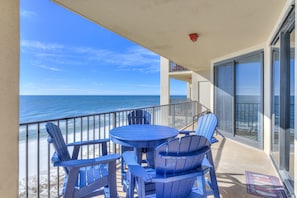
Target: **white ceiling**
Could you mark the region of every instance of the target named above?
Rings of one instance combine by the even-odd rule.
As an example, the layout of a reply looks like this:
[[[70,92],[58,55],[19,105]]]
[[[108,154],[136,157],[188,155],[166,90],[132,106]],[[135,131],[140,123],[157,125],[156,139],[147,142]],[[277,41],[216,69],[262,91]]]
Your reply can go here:
[[[266,42],[278,19],[287,0],[55,0],[53,1],[71,10],[118,34],[167,58],[194,71],[204,70],[209,68],[211,60],[244,49]],[[192,42],[187,35],[190,33],[198,33],[199,35],[197,42]]]

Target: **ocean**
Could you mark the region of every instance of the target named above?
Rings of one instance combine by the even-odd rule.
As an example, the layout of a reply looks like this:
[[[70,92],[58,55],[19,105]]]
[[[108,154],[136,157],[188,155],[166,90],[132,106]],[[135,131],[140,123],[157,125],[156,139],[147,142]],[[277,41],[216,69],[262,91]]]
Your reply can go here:
[[[54,96],[25,96],[21,95],[20,98],[20,113],[19,118],[20,123],[34,122],[39,121],[62,118],[68,117],[79,116],[97,113],[102,113],[134,108],[140,108],[145,107],[156,106],[160,105],[160,96],[153,95],[147,96],[127,96],[123,95],[111,96]],[[175,103],[182,102],[186,101],[186,96],[171,96],[171,103]]]

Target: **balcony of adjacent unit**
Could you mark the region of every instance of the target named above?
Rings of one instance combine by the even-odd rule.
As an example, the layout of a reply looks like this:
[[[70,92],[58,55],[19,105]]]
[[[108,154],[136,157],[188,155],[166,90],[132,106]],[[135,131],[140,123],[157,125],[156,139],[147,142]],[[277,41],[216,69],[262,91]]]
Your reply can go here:
[[[183,66],[182,66],[171,61],[169,61],[169,77],[172,78],[186,82],[191,83],[192,79],[192,71]]]

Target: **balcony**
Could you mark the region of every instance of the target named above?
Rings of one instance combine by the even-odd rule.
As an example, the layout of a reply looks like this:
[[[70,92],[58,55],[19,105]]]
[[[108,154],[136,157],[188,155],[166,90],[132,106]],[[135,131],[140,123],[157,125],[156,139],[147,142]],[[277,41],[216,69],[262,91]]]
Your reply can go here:
[[[173,72],[177,72],[190,71],[188,69],[171,61],[170,62],[170,70],[168,71]]]
[[[105,138],[109,138],[109,131],[113,128],[126,125],[127,116],[131,109],[128,110],[118,111],[52,120],[47,120],[39,122],[24,123],[20,125],[19,129],[20,133],[19,140],[19,197],[60,197],[63,180],[63,170],[52,166],[50,161],[53,152],[53,148],[49,147],[46,140],[47,135],[44,126],[48,122],[53,122],[59,125],[63,133],[66,143],[76,141],[88,140]],[[271,162],[263,151],[240,144],[216,134],[216,137],[220,140],[212,148],[221,197],[255,197],[247,193],[245,175],[245,171],[255,172],[277,176]],[[174,104],[142,108],[152,114],[152,124],[159,124],[166,125],[180,129],[188,128],[191,129],[195,127],[193,120],[193,116],[198,114],[197,110],[198,102],[186,102]],[[102,153],[99,147],[93,146],[82,148],[80,152],[80,158],[90,158],[98,156]],[[123,193],[120,178],[120,161],[118,167],[117,179],[119,196],[125,198],[125,191]],[[108,153],[120,153],[120,146],[110,142],[108,148]]]
[[[186,82],[191,83],[192,79],[192,71],[191,71],[186,68],[171,61],[169,61],[169,76],[172,78]]]

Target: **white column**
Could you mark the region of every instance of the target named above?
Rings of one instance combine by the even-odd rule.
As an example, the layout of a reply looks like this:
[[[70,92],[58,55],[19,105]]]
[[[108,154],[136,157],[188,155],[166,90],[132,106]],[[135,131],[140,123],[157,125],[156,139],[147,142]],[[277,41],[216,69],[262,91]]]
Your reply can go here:
[[[0,15],[0,69],[0,123],[0,157],[1,155],[0,172],[1,177],[0,184],[0,191],[1,197],[18,197],[18,144],[19,98],[19,49],[20,41],[19,37],[20,33],[19,24],[19,1],[9,0],[1,0],[0,3],[1,10]]]
[[[160,105],[165,105],[169,104],[170,100],[170,90],[169,71],[169,60],[165,58],[161,57],[160,58]],[[164,125],[168,125],[169,121],[169,106],[163,106],[160,115],[160,124]]]
[[[169,60],[163,57],[160,57],[160,104],[163,105],[169,104],[170,96],[170,89],[169,72]]]
[[[193,100],[192,99],[192,83],[188,83],[187,81],[187,99]]]

